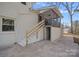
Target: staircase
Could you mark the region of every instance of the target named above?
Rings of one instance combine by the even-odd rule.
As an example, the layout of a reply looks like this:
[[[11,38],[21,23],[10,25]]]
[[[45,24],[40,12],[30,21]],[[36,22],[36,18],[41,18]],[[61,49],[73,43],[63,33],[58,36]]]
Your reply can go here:
[[[26,33],[26,46],[28,43],[29,37],[35,33],[37,33],[35,36],[37,37],[39,31],[40,31],[42,27],[44,30],[45,24],[45,20],[43,20],[34,26],[33,27],[33,28]]]

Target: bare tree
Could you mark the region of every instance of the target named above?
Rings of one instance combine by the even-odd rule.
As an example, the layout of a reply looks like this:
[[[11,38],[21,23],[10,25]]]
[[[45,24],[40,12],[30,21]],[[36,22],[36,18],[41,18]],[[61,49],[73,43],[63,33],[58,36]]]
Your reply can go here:
[[[79,3],[75,2],[62,2],[62,4],[66,9],[67,10],[70,17],[71,27],[71,33],[73,33],[73,24],[72,26],[73,22],[72,23],[73,20],[73,16],[75,13],[75,9],[76,11],[79,6]]]

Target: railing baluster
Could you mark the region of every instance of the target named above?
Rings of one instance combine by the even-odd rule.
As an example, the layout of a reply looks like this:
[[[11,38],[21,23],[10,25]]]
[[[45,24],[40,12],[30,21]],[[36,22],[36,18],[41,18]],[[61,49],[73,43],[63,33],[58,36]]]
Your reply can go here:
[[[41,30],[40,28],[44,27],[45,25],[45,20],[43,20],[37,24],[27,33],[26,34],[26,43],[27,45],[29,36],[31,36],[31,34]]]

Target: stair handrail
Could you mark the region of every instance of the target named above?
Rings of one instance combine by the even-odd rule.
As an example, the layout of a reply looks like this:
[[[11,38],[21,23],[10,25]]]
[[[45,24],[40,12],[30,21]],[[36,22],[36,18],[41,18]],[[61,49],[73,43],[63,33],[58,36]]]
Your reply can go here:
[[[45,20],[43,20],[34,26],[33,27],[33,28],[26,33],[26,35],[28,38],[31,34],[40,30],[40,28],[45,26]]]

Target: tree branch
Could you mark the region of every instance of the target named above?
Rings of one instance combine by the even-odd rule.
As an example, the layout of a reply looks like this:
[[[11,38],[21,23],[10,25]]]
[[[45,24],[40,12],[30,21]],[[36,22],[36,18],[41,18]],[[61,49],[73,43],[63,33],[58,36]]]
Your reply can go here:
[[[70,11],[69,6],[67,2],[65,3],[67,4],[62,3],[65,7],[70,15],[71,15],[71,9]]]
[[[79,6],[79,2],[77,6],[74,10],[73,13],[74,16],[75,10],[77,10]]]

